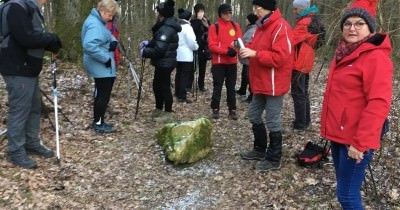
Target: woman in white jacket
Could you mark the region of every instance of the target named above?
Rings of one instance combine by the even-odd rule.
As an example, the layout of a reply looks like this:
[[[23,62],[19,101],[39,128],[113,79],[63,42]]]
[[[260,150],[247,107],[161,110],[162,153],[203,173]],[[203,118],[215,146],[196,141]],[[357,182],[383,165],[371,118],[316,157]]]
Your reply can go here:
[[[182,31],[178,33],[179,39],[179,45],[177,51],[177,70],[175,78],[175,94],[178,98],[178,102],[182,102],[191,103],[191,101],[187,99],[186,92],[186,87],[190,85],[187,83],[189,83],[191,75],[194,74],[194,55],[193,51],[196,51],[199,47],[196,41],[196,37],[192,27],[191,26],[189,21],[192,14],[188,11],[184,9],[180,8],[178,11],[179,17],[179,22],[182,28]]]

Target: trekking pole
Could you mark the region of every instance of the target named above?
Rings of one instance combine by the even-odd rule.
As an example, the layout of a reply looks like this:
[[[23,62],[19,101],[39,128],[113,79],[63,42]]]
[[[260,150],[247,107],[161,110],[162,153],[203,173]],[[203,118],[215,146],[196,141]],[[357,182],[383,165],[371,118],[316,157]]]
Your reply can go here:
[[[199,77],[198,73],[199,73],[197,68],[198,62],[197,51],[194,51],[193,54],[194,60],[193,58],[194,62],[193,61],[194,69],[194,78],[193,87],[194,85],[193,89],[194,93],[193,91],[195,97],[195,101],[197,101],[198,93],[198,77]]]
[[[373,175],[373,171],[371,166],[369,162],[368,165],[368,169],[370,173],[372,182],[372,186],[374,193],[374,199],[377,200],[378,196],[376,185],[376,183]]]
[[[53,101],[41,88],[40,90],[42,94],[49,102],[53,104],[54,107],[54,105]],[[66,116],[64,112],[60,109],[61,110],[59,110],[61,114],[65,119],[67,122],[74,126],[74,125],[70,119]]]
[[[55,124],[56,132],[56,151],[57,155],[56,158],[57,163],[60,164],[60,154],[59,135],[58,116],[58,100],[57,102],[58,96],[57,89],[56,74],[57,68],[56,59],[56,55],[52,53],[51,58],[51,63],[53,79],[53,87],[54,105]]]
[[[145,64],[145,58],[142,58],[141,63],[141,67],[139,83],[138,94],[137,98],[135,114],[134,119],[137,119],[137,115],[139,110],[139,105],[141,97],[142,87],[143,79]]]

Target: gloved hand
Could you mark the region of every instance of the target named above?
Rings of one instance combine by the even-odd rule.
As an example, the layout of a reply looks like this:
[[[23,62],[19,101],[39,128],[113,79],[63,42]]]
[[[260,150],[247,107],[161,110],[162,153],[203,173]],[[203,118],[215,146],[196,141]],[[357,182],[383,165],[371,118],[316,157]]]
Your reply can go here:
[[[105,64],[106,68],[110,68],[111,66],[111,57]]]
[[[235,57],[237,54],[236,50],[230,47],[228,49],[227,55],[230,57]]]
[[[62,49],[62,45],[61,41],[57,35],[52,33],[49,33],[48,35],[49,37],[47,38],[51,40],[49,42],[45,49],[46,50],[51,51],[53,53],[57,54],[59,51],[61,47]]]
[[[139,52],[141,59],[143,56],[143,54],[144,48],[141,48],[140,50],[140,54]]]
[[[142,49],[148,45],[149,43],[149,41],[147,40],[145,40],[139,43],[141,44],[139,45],[141,49]]]
[[[109,51],[115,51],[118,45],[118,42],[116,41],[112,41],[109,45]]]

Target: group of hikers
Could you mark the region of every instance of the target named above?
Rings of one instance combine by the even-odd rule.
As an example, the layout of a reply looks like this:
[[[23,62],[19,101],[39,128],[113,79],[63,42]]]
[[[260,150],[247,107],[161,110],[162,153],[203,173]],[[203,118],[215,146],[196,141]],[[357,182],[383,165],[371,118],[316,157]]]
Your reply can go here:
[[[213,83],[210,107],[212,118],[219,119],[221,94],[225,82],[229,119],[237,120],[236,94],[245,95],[249,88],[249,96],[244,99],[249,102],[248,115],[254,136],[253,149],[240,155],[243,160],[257,160],[253,168],[258,171],[280,170],[282,154],[282,139],[281,113],[284,96],[290,91],[294,105],[295,118],[291,128],[302,131],[310,127],[309,73],[313,68],[318,35],[313,27],[318,10],[309,0],[293,0],[293,7],[297,20],[293,29],[279,11],[277,0],[252,0],[253,12],[246,17],[247,25],[244,35],[238,23],[232,20],[233,10],[231,5],[222,2],[218,8],[218,18],[212,25],[205,14],[205,6],[199,3],[194,6],[194,14],[183,8],[178,9],[178,18],[174,17],[175,1],[169,0],[156,5],[157,19],[152,29],[152,39],[140,42],[140,58],[150,58],[154,69],[153,90],[155,98],[155,108],[152,114],[153,119],[170,119],[173,115],[173,97],[171,89],[171,74],[176,67],[175,92],[178,102],[191,103],[187,95],[194,81],[193,70],[195,65],[199,65],[198,87],[200,91],[206,91],[205,82],[207,59],[212,61],[211,71]],[[320,125],[320,136],[331,142],[331,150],[337,181],[336,192],[343,209],[363,209],[360,190],[365,176],[365,170],[372,158],[374,151],[379,148],[382,125],[389,114],[391,102],[393,65],[390,56],[392,50],[388,34],[377,31],[376,12],[377,0],[354,0],[344,11],[340,21],[341,36],[330,65],[322,106]],[[47,0],[10,0],[7,21],[10,33],[1,45],[0,68],[8,92],[9,110],[7,121],[8,153],[9,162],[24,168],[34,168],[38,165],[26,153],[35,153],[47,158],[55,156],[53,151],[43,146],[39,138],[40,122],[40,92],[38,84],[45,49],[57,55],[62,43],[56,34],[45,32],[41,7]],[[82,39],[84,67],[89,76],[95,80],[93,128],[96,132],[109,133],[116,131],[103,120],[115,78],[119,55],[117,29],[113,23],[120,10],[116,0],[101,0],[88,16],[82,28]],[[241,87],[236,91],[237,69],[238,62],[243,63]]]

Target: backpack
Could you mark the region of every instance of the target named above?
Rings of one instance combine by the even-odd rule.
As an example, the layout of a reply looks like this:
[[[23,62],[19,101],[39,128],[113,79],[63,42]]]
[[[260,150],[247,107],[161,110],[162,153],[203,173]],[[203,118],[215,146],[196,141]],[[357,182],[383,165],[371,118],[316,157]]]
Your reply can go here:
[[[218,22],[216,22],[214,24],[216,29],[216,33],[218,36],[219,30]],[[230,21],[233,27],[235,32],[237,31],[236,25],[235,25],[234,21],[230,20],[232,21]]]
[[[300,166],[307,167],[313,167],[313,168],[317,167],[321,167],[323,163],[328,161],[327,157],[329,153],[330,149],[330,145],[328,141],[323,139],[322,138],[320,143],[321,145],[324,141],[324,146],[310,142],[310,141],[305,144],[302,152],[296,155],[297,157],[297,161]]]
[[[308,26],[308,31],[312,34],[316,34],[318,35],[317,38],[315,45],[312,47],[315,49],[317,49],[324,45],[326,41],[325,39],[326,33],[325,27],[324,25],[316,15],[312,15],[311,17],[310,15],[311,20],[310,24]]]
[[[11,5],[11,3],[16,3],[23,7],[25,9],[27,9],[27,6],[24,0],[9,0],[7,1],[1,1],[0,8],[0,45],[3,46],[3,41],[6,39],[10,32],[9,31],[7,20],[7,16],[9,9],[9,5]]]

